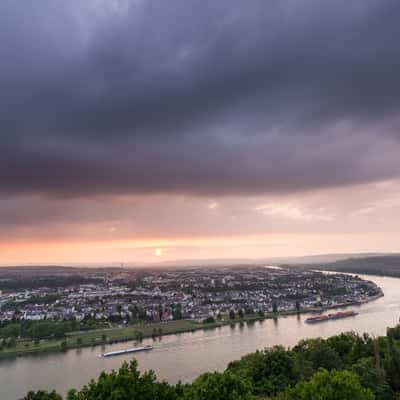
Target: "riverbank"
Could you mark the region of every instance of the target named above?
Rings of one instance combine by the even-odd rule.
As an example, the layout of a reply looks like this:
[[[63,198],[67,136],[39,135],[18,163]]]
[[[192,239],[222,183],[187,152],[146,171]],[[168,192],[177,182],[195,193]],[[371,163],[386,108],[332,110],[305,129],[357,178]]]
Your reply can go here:
[[[140,340],[145,338],[154,337],[154,338],[165,335],[181,333],[204,328],[212,324],[201,324],[186,320],[172,321],[163,323],[139,324],[81,332],[74,332],[66,335],[65,339],[53,340],[43,340],[36,344],[29,340],[18,340],[16,347],[10,348],[4,348],[0,353],[0,358],[7,358],[53,351],[64,351],[76,348],[104,345],[131,340]]]
[[[0,359],[10,358],[43,353],[48,352],[58,352],[85,347],[104,346],[120,342],[126,342],[131,340],[138,341],[148,338],[156,339],[163,336],[191,332],[216,328],[231,324],[242,323],[272,318],[272,316],[261,317],[257,316],[245,316],[244,318],[232,320],[223,320],[210,323],[204,323],[187,320],[171,321],[158,323],[142,324],[83,332],[76,332],[68,334],[65,339],[59,340],[50,340],[42,341],[36,344],[29,340],[21,340],[17,341],[16,347],[8,348],[4,348],[0,353]],[[276,318],[290,313],[283,314],[275,315]]]
[[[346,307],[356,306],[373,301],[383,296],[383,291],[379,294],[371,297],[362,302],[357,302],[338,304],[334,306],[315,308],[301,309],[299,312],[295,310],[275,313],[269,313],[263,316],[256,314],[245,315],[243,318],[229,319],[227,315],[221,320],[209,323],[205,323],[188,320],[182,320],[154,323],[146,323],[125,326],[81,332],[68,333],[65,339],[55,340],[46,340],[35,343],[30,340],[18,340],[15,347],[5,348],[0,351],[0,359],[11,358],[48,352],[56,352],[85,347],[104,346],[110,344],[132,340],[139,341],[146,338],[151,338],[155,339],[162,336],[217,328],[228,325],[249,323],[269,319],[275,319],[298,314],[315,313]]]

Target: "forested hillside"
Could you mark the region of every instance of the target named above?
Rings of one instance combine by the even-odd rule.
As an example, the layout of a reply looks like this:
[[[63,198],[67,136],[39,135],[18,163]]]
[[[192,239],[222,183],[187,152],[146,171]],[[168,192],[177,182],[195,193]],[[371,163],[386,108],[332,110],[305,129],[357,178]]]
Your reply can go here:
[[[322,264],[316,267],[326,270],[359,274],[367,274],[400,277],[400,255],[387,255],[385,256],[379,256],[360,258],[349,258],[344,260],[340,260],[335,262]]]

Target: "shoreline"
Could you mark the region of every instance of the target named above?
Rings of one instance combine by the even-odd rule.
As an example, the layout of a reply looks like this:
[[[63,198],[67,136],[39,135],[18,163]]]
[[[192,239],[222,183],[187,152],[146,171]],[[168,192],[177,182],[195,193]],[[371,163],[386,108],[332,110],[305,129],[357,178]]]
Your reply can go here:
[[[104,347],[111,344],[126,342],[134,340],[138,341],[151,338],[154,340],[165,336],[218,328],[223,326],[241,324],[272,319],[285,318],[283,317],[312,313],[321,313],[330,310],[349,307],[359,306],[376,300],[384,296],[383,290],[380,293],[365,300],[339,304],[332,306],[324,306],[317,308],[301,309],[300,311],[294,310],[279,312],[275,314],[271,312],[263,316],[256,315],[248,315],[240,319],[218,321],[210,323],[203,323],[190,320],[181,320],[144,324],[133,325],[121,328],[110,328],[79,333],[70,333],[64,339],[56,340],[51,340],[35,345],[29,341],[30,346],[17,349],[4,350],[0,351],[0,360],[10,359],[27,356],[33,356],[53,352],[64,352],[85,347]],[[99,342],[98,335],[107,335],[106,341]],[[62,342],[66,342],[66,346],[62,347]]]

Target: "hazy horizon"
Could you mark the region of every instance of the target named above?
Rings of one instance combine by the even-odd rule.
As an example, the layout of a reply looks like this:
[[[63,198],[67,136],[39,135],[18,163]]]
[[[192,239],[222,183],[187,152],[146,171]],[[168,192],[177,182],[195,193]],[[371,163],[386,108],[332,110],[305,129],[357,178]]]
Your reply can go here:
[[[215,266],[256,265],[279,265],[286,264],[297,265],[319,263],[328,263],[342,260],[355,259],[362,259],[380,257],[400,256],[400,252],[386,252],[382,253],[370,252],[363,252],[359,253],[330,253],[312,254],[297,256],[283,257],[285,256],[251,258],[226,258],[222,257],[216,258],[204,258],[160,260],[152,261],[128,261],[122,262],[118,261],[96,262],[50,262],[44,263],[38,262],[34,262],[7,264],[0,264],[0,268],[27,267],[61,267],[84,268],[146,268],[169,267],[194,267],[198,266],[209,267]]]

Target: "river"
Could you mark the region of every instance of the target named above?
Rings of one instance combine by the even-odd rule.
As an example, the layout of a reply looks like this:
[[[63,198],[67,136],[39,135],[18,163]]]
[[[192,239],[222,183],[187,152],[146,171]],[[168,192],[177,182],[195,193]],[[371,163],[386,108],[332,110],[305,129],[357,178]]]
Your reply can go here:
[[[324,337],[352,330],[360,333],[367,332],[374,335],[384,335],[388,326],[395,326],[400,318],[400,279],[387,277],[361,276],[366,279],[372,280],[383,289],[385,296],[367,304],[350,308],[360,312],[355,317],[310,325],[304,323],[307,314],[257,322],[250,325],[226,326],[210,330],[166,336],[156,340],[144,340],[143,344],[153,344],[154,350],[135,355],[142,370],[153,369],[159,378],[174,383],[180,380],[186,383],[205,371],[223,370],[229,362],[258,349],[278,344],[290,347],[303,338]],[[99,358],[98,354],[105,350],[100,347],[68,350],[64,353],[52,353],[0,361],[0,400],[16,400],[25,395],[28,390],[47,389],[55,389],[64,395],[69,388],[79,388],[92,378],[96,378],[102,370],[111,370],[119,367],[123,361],[131,359],[132,355],[104,358]],[[127,347],[124,343],[105,346],[110,351]]]

